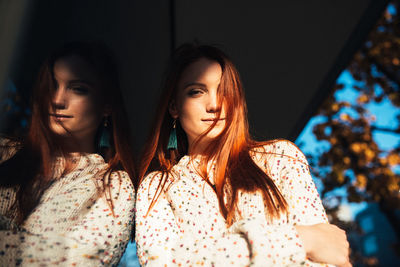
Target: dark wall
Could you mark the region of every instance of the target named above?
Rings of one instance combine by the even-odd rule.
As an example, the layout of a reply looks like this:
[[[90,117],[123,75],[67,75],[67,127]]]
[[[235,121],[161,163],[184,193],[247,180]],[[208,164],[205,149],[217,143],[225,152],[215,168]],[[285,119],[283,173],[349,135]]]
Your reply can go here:
[[[126,107],[130,116],[130,123],[140,145],[148,129],[149,119],[153,109],[165,63],[171,49],[170,44],[169,5],[168,1],[107,1],[103,0],[79,1],[62,1],[43,0],[35,2],[30,10],[31,18],[25,27],[23,37],[20,41],[22,44],[16,55],[12,66],[11,77],[18,89],[25,91],[26,101],[29,101],[29,92],[35,80],[42,61],[56,47],[67,41],[86,40],[104,41],[115,53],[119,64],[120,76]]]
[[[5,82],[9,74],[10,68],[16,53],[20,50],[20,42],[18,42],[21,38],[23,31],[23,26],[28,19],[29,9],[28,1],[26,0],[17,1],[7,0],[2,0],[0,3],[0,99],[3,97]]]
[[[311,116],[315,113],[322,101],[330,90],[336,78],[351,58],[382,11],[387,1],[359,0],[348,1],[344,0],[327,1],[315,0],[299,1],[295,0],[279,1],[244,1],[223,1],[203,0],[201,1],[176,1],[176,28],[177,44],[195,38],[212,43],[223,44],[239,68],[245,87],[249,110],[249,118],[255,134],[262,138],[282,137],[295,139]]]
[[[237,65],[243,79],[248,101],[250,122],[254,134],[261,139],[279,137],[294,139],[327,94],[340,71],[344,68],[384,8],[387,1],[360,0],[280,1],[214,1],[210,0],[194,1],[181,0],[135,1],[122,1],[90,0],[86,1],[43,0],[22,4],[22,10],[29,9],[24,13],[6,6],[11,13],[24,18],[15,21],[8,17],[11,24],[22,36],[4,35],[6,27],[1,28],[1,37],[9,41],[8,47],[14,47],[10,62],[0,59],[2,64],[8,64],[11,78],[19,89],[29,93],[40,65],[52,49],[66,41],[81,40],[103,40],[115,51],[119,62],[125,100],[138,147],[143,143],[154,109],[166,61],[173,46],[195,39],[208,43],[219,44],[229,53]],[[16,25],[24,21],[22,31]],[[1,9],[0,14],[9,13]],[[30,95],[25,93],[26,101]],[[6,71],[0,70],[2,76]]]

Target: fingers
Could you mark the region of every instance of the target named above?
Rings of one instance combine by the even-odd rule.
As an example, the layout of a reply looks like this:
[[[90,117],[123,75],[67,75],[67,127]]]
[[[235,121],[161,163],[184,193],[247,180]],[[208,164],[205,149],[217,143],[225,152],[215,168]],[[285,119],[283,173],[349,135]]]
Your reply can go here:
[[[337,266],[344,267],[351,267],[352,265],[350,262],[349,256],[350,252],[350,245],[347,239],[347,236],[345,231],[335,225],[331,224],[329,224],[322,227],[326,227],[325,229],[331,233],[332,242],[333,246],[331,249],[336,252],[335,261],[337,265]]]
[[[335,225],[324,223],[308,226],[296,226],[300,237],[303,242],[308,258],[317,262],[323,262],[339,266],[347,267],[352,266],[349,259],[349,241],[348,243],[346,232]]]
[[[350,262],[350,257],[349,259],[350,253],[350,247],[349,243],[347,239],[347,235],[345,233],[344,238],[344,243],[342,247],[343,250],[342,251],[343,258],[339,260],[340,264],[337,266],[344,267],[352,267],[352,265]]]

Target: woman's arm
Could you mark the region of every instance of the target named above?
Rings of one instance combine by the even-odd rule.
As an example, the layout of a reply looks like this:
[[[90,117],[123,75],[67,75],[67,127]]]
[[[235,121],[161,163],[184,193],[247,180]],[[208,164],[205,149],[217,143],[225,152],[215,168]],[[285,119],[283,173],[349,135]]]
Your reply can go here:
[[[276,144],[280,153],[287,156],[283,160],[284,155],[279,157],[283,162],[287,162],[287,165],[281,167],[281,172],[287,174],[284,180],[285,185],[282,191],[291,211],[291,215],[290,222],[296,225],[297,230],[301,237],[308,256],[311,260],[318,262],[325,262],[336,265],[347,265],[349,262],[349,245],[344,231],[333,225],[329,225],[325,211],[315,185],[310,174],[307,160],[303,153],[292,143],[288,141],[281,141]],[[307,225],[312,227],[304,227]]]
[[[26,231],[0,231],[0,266],[15,266],[19,264],[34,266],[52,265],[69,266],[94,266],[105,265],[107,266],[116,264],[121,256],[129,240],[133,221],[134,203],[134,190],[131,181],[126,173],[120,171],[112,174],[110,178],[111,191],[111,195],[114,207],[114,217],[104,196],[99,196],[93,204],[84,208],[79,212],[86,213],[80,220],[76,222],[63,233],[54,233],[50,229],[48,233],[33,234]],[[122,179],[119,180],[118,173]],[[72,201],[70,205],[75,205]]]
[[[344,231],[333,225],[328,224],[327,217],[316,188],[309,171],[307,160],[303,153],[292,143],[288,141],[279,141],[265,147],[267,154],[259,153],[253,157],[258,165],[268,173],[273,179],[288,204],[288,223],[294,225],[299,235],[305,250],[309,259],[318,262],[326,262],[337,265],[348,263],[348,243]],[[253,203],[261,200],[263,196],[259,195],[251,199],[243,198],[242,202],[246,201],[253,204],[243,206],[248,209],[247,213],[257,214],[258,212],[253,209],[262,203]]]
[[[161,194],[155,205],[147,214],[149,206],[153,197],[161,176],[153,173],[146,177],[138,189],[136,208],[136,241],[138,249],[138,256],[141,264],[145,266],[157,266],[164,265],[168,266],[181,265],[227,266],[232,264],[236,266],[290,266],[304,262],[306,257],[305,252],[301,245],[294,226],[290,225],[272,226],[251,218],[239,221],[229,228],[223,231],[216,231],[216,220],[225,220],[222,216],[217,217],[212,213],[207,212],[209,203],[203,198],[192,196],[186,188],[173,187],[174,194],[181,196],[183,201],[171,204],[165,194]],[[276,240],[284,235],[290,238],[284,243],[284,251],[278,244]],[[200,229],[197,233],[193,229]]]

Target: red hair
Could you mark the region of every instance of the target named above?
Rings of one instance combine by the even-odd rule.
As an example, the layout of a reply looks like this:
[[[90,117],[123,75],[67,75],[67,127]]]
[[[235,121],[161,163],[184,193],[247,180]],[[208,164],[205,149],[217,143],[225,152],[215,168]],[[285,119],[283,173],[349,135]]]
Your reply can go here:
[[[1,186],[18,186],[16,201],[9,212],[11,216],[15,218],[17,223],[22,223],[28,216],[39,202],[41,196],[54,178],[53,173],[55,155],[61,155],[68,158],[61,145],[61,140],[49,128],[49,109],[52,97],[56,87],[53,69],[55,63],[58,59],[74,55],[79,57],[88,63],[92,68],[101,82],[101,88],[98,88],[111,109],[111,120],[109,124],[112,130],[111,147],[103,151],[98,151],[109,165],[103,177],[102,189],[105,194],[110,194],[109,181],[108,177],[115,170],[126,170],[136,187],[137,184],[130,140],[129,125],[119,85],[119,80],[116,65],[112,55],[106,46],[100,43],[89,43],[77,42],[67,44],[56,51],[42,65],[33,94],[32,116],[27,137],[18,144],[22,148],[10,159],[0,165],[0,172],[2,177]],[[108,197],[109,206],[113,208],[112,200]],[[95,141],[97,144],[101,125]],[[68,172],[68,165],[64,171]]]
[[[159,195],[165,187],[172,168],[182,156],[188,153],[188,146],[186,134],[177,122],[178,150],[167,150],[168,139],[173,123],[173,119],[168,111],[168,107],[172,101],[176,101],[177,93],[177,85],[184,70],[191,64],[202,58],[208,59],[216,62],[222,67],[222,76],[218,91],[219,102],[223,103],[226,110],[226,125],[220,135],[210,142],[205,151],[206,158],[200,168],[200,173],[208,184],[207,162],[212,159],[216,161],[215,179],[215,191],[218,198],[221,211],[230,226],[233,222],[239,190],[250,192],[261,190],[264,197],[268,214],[271,218],[277,217],[288,208],[286,202],[271,178],[261,169],[257,165],[251,157],[250,152],[255,148],[270,142],[256,142],[250,137],[247,116],[247,108],[243,89],[239,74],[231,60],[220,50],[212,46],[185,44],[176,50],[171,60],[151,133],[146,143],[141,160],[139,172],[140,183],[149,171],[161,171],[163,175],[150,208],[153,206]],[[223,201],[226,193],[223,189],[227,183],[231,188],[228,204]],[[195,145],[212,129],[213,124],[210,129],[197,139]]]

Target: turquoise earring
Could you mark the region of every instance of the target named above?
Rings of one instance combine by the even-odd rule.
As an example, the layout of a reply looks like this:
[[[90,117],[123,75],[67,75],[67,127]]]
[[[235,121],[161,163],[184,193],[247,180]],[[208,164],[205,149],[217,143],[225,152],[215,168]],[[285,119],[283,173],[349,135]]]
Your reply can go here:
[[[99,148],[109,148],[111,146],[110,143],[110,135],[108,127],[108,116],[105,117],[104,126],[102,128],[101,133],[99,145]]]
[[[178,148],[177,146],[177,142],[176,125],[176,119],[174,119],[173,126],[173,127],[170,133],[167,149],[172,149],[176,150]]]

